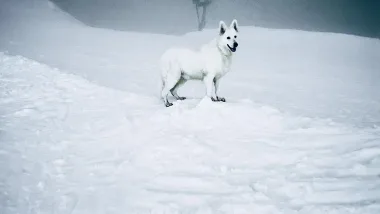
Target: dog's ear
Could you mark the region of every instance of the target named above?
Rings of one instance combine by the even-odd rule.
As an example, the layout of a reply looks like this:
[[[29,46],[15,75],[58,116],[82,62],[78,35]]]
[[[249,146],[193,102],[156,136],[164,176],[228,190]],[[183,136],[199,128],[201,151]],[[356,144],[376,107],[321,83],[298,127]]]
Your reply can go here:
[[[226,31],[227,28],[226,24],[222,21],[220,21],[219,26],[219,35],[223,35]]]
[[[238,31],[238,24],[236,19],[234,19],[231,23],[230,28],[234,28],[237,33]]]

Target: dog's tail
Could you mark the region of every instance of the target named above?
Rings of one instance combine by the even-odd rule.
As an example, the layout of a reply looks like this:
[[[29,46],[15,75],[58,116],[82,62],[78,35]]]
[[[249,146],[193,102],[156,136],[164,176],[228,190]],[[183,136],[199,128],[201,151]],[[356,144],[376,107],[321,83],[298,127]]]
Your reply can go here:
[[[162,97],[162,92],[165,86],[167,76],[168,72],[170,69],[170,63],[165,55],[163,55],[160,61],[160,91],[159,96]]]
[[[164,89],[166,82],[168,74],[172,69],[172,64],[171,60],[172,56],[171,56],[170,52],[165,52],[162,56],[160,60],[160,96],[162,99],[162,92]]]
[[[163,90],[165,86],[165,82],[162,76],[163,75],[160,75],[159,82],[159,94],[158,94],[161,99],[162,95],[162,90]]]

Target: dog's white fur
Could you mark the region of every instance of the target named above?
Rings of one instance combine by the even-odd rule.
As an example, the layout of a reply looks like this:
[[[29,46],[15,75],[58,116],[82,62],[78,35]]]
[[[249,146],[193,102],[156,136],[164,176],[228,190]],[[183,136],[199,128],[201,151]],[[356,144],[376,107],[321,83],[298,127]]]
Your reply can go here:
[[[221,20],[219,24],[219,36],[207,44],[201,47],[200,52],[182,48],[175,48],[167,50],[161,57],[161,71],[162,89],[161,96],[166,106],[170,106],[173,104],[168,102],[167,97],[170,91],[174,97],[181,100],[186,98],[178,96],[177,91],[187,80],[202,80],[206,86],[206,95],[214,101],[225,101],[225,99],[217,95],[218,86],[221,78],[230,70],[233,52],[236,51],[237,44],[238,24],[234,19],[229,27]]]

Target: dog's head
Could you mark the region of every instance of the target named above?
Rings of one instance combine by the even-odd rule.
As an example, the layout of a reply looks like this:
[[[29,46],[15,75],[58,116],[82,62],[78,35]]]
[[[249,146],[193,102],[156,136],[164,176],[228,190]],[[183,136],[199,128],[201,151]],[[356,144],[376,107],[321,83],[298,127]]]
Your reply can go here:
[[[238,24],[236,19],[234,19],[231,23],[229,27],[222,21],[220,21],[219,28],[219,36],[220,36],[219,40],[219,44],[217,45],[221,46],[219,47],[230,53],[233,52],[235,52],[238,46],[238,44],[237,39],[239,30],[238,29]]]

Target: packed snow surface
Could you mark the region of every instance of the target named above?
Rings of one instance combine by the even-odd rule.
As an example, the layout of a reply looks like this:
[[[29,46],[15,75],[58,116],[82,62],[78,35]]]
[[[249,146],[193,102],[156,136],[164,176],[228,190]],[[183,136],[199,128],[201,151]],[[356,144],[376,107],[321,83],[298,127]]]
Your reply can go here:
[[[238,49],[234,58],[232,71],[222,79],[220,94],[228,99],[226,103],[215,103],[204,97],[204,86],[198,82],[191,82],[178,92],[188,100],[174,102],[174,106],[167,109],[159,98],[159,74],[158,59],[167,47],[179,45],[194,48],[212,39],[217,33],[216,29],[187,34],[180,37],[115,31],[92,28],[82,24],[57,8],[50,2],[33,0],[17,3],[8,1],[2,9],[0,41],[0,214],[7,214],[88,214],[127,214],[164,213],[209,214],[213,213],[240,214],[320,214],[380,214],[380,40],[336,34],[267,29],[251,27],[241,27]]]

